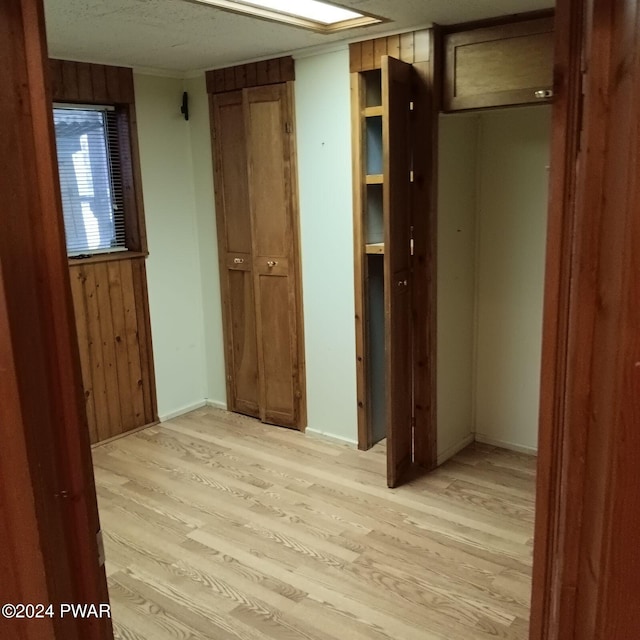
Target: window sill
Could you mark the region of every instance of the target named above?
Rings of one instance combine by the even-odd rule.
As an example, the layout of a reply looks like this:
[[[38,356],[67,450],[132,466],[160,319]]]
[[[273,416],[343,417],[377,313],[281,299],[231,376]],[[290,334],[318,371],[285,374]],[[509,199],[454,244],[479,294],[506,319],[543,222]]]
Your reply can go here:
[[[115,261],[137,259],[145,259],[149,254],[145,252],[127,251],[120,251],[111,253],[97,254],[89,257],[77,258],[68,258],[69,266],[100,263]]]

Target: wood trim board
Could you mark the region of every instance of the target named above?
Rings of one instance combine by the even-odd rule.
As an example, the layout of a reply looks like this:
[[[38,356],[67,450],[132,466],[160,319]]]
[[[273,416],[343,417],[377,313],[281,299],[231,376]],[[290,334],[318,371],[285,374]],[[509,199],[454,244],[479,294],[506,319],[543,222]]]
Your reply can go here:
[[[417,31],[410,31],[405,33],[349,44],[350,62],[350,72],[355,73],[382,68],[382,56],[388,55],[410,64],[422,62],[428,62],[431,58],[431,37],[429,29]]]
[[[133,72],[131,68],[78,62],[56,59],[49,59],[49,68],[51,87],[51,93],[53,101],[98,104],[131,104],[135,103]]]
[[[295,81],[295,65],[292,56],[284,57],[214,70],[206,72],[207,93],[216,94],[272,84],[286,83]]]

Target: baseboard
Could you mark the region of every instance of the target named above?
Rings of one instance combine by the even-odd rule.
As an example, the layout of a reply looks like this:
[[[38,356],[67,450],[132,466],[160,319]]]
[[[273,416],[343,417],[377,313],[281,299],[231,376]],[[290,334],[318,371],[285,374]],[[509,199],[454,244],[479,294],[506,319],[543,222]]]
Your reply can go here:
[[[169,413],[159,416],[160,423],[162,423],[181,416],[206,406],[207,402],[204,400],[183,407],[179,409]]]
[[[226,402],[209,399],[208,398],[205,402],[206,406],[223,410],[227,411],[228,410],[228,406]]]
[[[468,446],[473,443],[475,439],[473,433],[471,433],[462,440],[448,448],[437,456],[437,465],[439,466],[456,455],[458,453]]]
[[[347,438],[333,434],[310,428],[305,429],[305,434],[311,434],[315,436],[319,436],[326,439],[336,441],[342,444],[348,444],[354,447],[357,447],[357,441]]]
[[[492,438],[483,434],[477,433],[475,435],[475,440],[480,443],[505,449],[517,452],[537,456],[537,448],[534,448],[516,444],[509,442]]]
[[[91,444],[92,449],[107,445],[118,440],[131,435],[138,433],[156,426],[161,423],[159,421],[155,421],[150,423],[133,429],[96,443]]]

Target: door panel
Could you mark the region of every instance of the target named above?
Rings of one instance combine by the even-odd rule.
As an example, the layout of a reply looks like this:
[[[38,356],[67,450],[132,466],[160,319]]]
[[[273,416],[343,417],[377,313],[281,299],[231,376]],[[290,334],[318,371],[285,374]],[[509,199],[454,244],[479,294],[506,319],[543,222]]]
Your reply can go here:
[[[412,66],[385,55],[382,60],[383,106],[384,192],[385,274],[386,363],[387,479],[389,487],[395,487],[401,482],[403,474],[411,464],[413,443],[412,420],[413,405],[412,394],[412,370],[411,219],[411,189],[410,114]]]
[[[247,164],[242,93],[236,92],[215,97],[216,113],[216,128],[221,165],[219,169],[222,191],[224,195],[223,212],[225,223],[226,252],[251,253],[251,235],[249,197],[247,179]]]
[[[290,130],[290,105],[286,85],[274,85],[245,90],[245,106],[251,211],[253,230],[253,266],[256,295],[258,350],[258,361],[260,373],[261,420],[279,425],[301,428],[303,419],[300,406],[301,388],[301,360],[298,349],[303,338],[299,318],[299,305],[296,243],[294,207],[294,187],[295,173],[293,169]]]
[[[270,273],[268,269],[258,269],[257,279],[259,288],[259,322],[261,326],[263,338],[262,345],[262,356],[264,363],[264,421],[285,426],[296,426],[295,371],[294,367],[295,353],[292,337],[295,333],[295,327],[291,326],[292,320],[290,309],[290,277],[285,273],[274,275]]]
[[[254,244],[256,257],[286,257],[291,249],[291,228],[289,155],[285,139],[286,116],[283,103],[285,99],[284,86],[278,85],[248,91],[248,119],[250,128],[249,149],[251,180],[251,200],[255,233]]]
[[[259,416],[259,390],[257,360],[256,325],[254,307],[254,297],[253,276],[251,270],[242,270],[228,269],[229,313],[233,333],[232,356],[234,375],[232,383],[233,387],[236,411],[255,417]]]
[[[252,244],[244,111],[242,91],[213,96],[213,117],[216,134],[215,142],[216,172],[216,212],[218,232],[225,343],[225,352],[227,383],[227,399],[230,410],[259,418],[258,352],[255,313],[255,301],[252,262]]]

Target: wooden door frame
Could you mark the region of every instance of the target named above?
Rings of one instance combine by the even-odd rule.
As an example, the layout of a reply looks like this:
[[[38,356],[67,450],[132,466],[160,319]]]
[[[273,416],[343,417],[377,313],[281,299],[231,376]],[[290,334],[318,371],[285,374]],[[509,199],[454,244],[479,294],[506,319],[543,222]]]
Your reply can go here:
[[[0,6],[1,58],[0,77],[4,91],[0,99],[0,151],[4,158],[0,187],[4,200],[1,213],[3,233],[0,238],[0,421],[3,426],[3,442],[0,454],[0,503],[3,509],[0,566],[11,570],[3,575],[0,600],[16,603],[108,603],[105,569],[100,565],[97,535],[99,524],[69,278],[55,150],[42,0],[5,0]],[[8,636],[30,639],[106,640],[114,638],[110,619],[61,619],[59,615],[51,620],[0,621],[0,630],[9,627]]]
[[[640,150],[640,53],[640,2],[636,0],[560,0],[557,8],[556,85],[544,333],[537,507],[530,640],[624,639],[639,636],[640,618],[637,612],[639,559],[626,539],[640,528],[628,514],[637,513],[639,500],[636,478],[640,408],[637,397],[640,323],[637,308],[639,279],[636,255],[640,213],[640,181],[638,177]]]
[[[0,482],[3,511],[15,516],[2,521],[13,548],[0,547],[0,559],[12,568],[11,581],[2,581],[2,597],[63,597],[98,602],[107,594],[104,573],[97,565],[95,489],[90,468],[90,452],[82,409],[80,368],[75,343],[69,279],[61,222],[61,206],[54,166],[52,127],[45,77],[45,38],[41,0],[4,0],[0,14],[9,27],[0,74],[14,91],[0,105],[0,129],[16,146],[0,148],[27,162],[34,172],[25,172],[0,176],[3,193],[19,194],[2,214],[11,217],[17,233],[1,247],[0,262],[0,359],[6,366],[0,372],[1,411],[13,428],[10,447],[0,451],[0,477],[24,480],[16,486]],[[588,169],[577,173],[581,134],[582,56],[589,40],[594,52],[603,53],[620,34],[615,30],[597,33],[592,20],[611,19],[613,5],[621,11],[622,2],[606,0],[559,0],[557,11],[557,39],[552,157],[553,161],[545,303],[541,420],[531,640],[574,639],[576,621],[580,615],[581,564],[587,563],[581,548],[580,518],[587,496],[585,459],[579,452],[590,452],[592,468],[605,461],[606,475],[594,478],[601,488],[611,486],[611,450],[586,443],[593,394],[571,395],[581,372],[577,366],[590,361],[594,350],[593,334],[580,323],[584,312],[596,321],[599,301],[592,290],[580,297],[593,278],[605,277],[614,269],[634,280],[619,279],[618,286],[638,281],[632,266],[621,257],[606,271],[599,271],[597,235],[588,213],[598,212],[599,200],[588,209],[587,196],[602,193],[606,132],[599,138],[597,109],[587,115],[591,142],[600,154],[588,167],[599,180],[593,192]],[[65,627],[44,624],[30,627],[22,637],[41,640],[57,638],[112,639],[111,625],[79,623]],[[586,86],[592,106],[608,79],[609,57],[603,54],[602,60],[592,56]],[[599,608],[605,606],[602,585],[589,577],[582,602],[586,606],[592,593]],[[36,371],[48,401],[30,395],[24,371]],[[614,534],[608,520],[602,519],[603,539],[590,542],[605,554]],[[631,411],[633,399],[624,396],[621,379],[613,386],[618,406]],[[17,113],[9,111],[16,92],[29,107]],[[56,532],[66,552],[55,549],[49,534]],[[629,336],[622,334],[616,341],[631,354]],[[630,209],[611,222],[620,225]],[[594,634],[579,639],[603,636],[594,625]],[[17,288],[15,280],[33,287]],[[18,278],[15,265],[25,268]],[[587,390],[602,395],[600,388]]]
[[[537,476],[532,602],[530,640],[545,640],[555,637],[552,633],[563,591],[563,573],[557,563],[562,561],[562,547],[566,544],[563,505],[567,509],[580,509],[577,502],[566,502],[565,470],[571,464],[570,435],[566,430],[567,374],[569,364],[570,312],[573,263],[572,249],[577,221],[576,196],[576,160],[579,155],[582,100],[582,54],[584,42],[584,0],[559,0],[556,9],[554,95],[552,124],[551,161],[543,326],[543,335]]]

